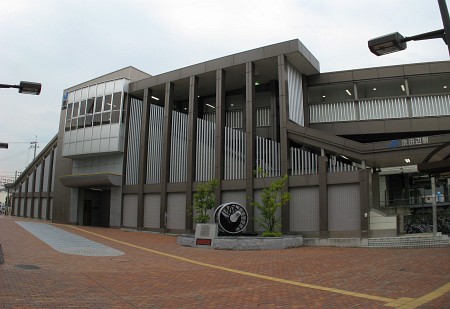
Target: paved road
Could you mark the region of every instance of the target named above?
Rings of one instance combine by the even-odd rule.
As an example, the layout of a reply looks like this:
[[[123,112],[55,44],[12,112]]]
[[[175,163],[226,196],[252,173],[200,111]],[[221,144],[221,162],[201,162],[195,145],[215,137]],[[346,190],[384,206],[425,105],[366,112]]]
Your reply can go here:
[[[27,230],[17,223],[20,219],[0,216],[0,237],[5,263],[0,265],[0,308],[390,308],[450,308],[450,248],[418,249],[317,248],[311,247],[284,250],[235,252],[189,248],[177,246],[176,237],[111,229],[60,225],[50,225],[73,234],[78,246],[84,242],[80,237],[102,246],[102,252],[120,252],[124,255],[112,254],[80,255],[64,253],[31,230]],[[70,247],[70,237],[65,239],[66,247]],[[35,223],[40,221],[20,220]]]

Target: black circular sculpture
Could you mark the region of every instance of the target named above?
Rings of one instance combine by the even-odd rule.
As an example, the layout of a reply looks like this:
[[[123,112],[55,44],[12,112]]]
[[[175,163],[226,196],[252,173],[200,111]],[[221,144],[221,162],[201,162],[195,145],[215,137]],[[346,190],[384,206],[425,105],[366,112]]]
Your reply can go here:
[[[246,210],[243,206],[238,203],[232,202],[220,205],[215,211],[214,214],[214,220],[218,225],[220,231],[225,232],[231,234],[236,234],[244,231],[247,225],[248,221],[248,214]]]

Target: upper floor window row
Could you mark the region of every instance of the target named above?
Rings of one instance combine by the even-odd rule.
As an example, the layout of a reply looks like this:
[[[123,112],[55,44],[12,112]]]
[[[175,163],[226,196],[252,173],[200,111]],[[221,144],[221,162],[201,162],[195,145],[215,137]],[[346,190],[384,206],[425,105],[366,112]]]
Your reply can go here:
[[[429,75],[425,76],[410,77],[406,79],[385,79],[344,83],[313,86],[309,87],[309,103],[321,103],[336,102],[360,100],[378,98],[413,96],[423,96],[442,94],[450,94],[450,75]]]

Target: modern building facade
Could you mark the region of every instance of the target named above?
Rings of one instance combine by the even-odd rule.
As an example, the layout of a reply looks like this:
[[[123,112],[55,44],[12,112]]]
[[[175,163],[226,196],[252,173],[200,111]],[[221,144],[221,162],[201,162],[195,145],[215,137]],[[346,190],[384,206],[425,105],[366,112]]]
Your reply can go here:
[[[290,178],[286,188],[292,195],[289,205],[281,210],[282,232],[313,237],[353,237],[394,236],[401,232],[402,214],[430,206],[431,184],[428,171],[418,171],[417,166],[424,163],[438,164],[437,180],[438,202],[441,212],[447,209],[450,183],[444,172],[450,165],[450,62],[438,62],[320,73],[319,63],[299,40],[292,40],[208,61],[155,76],[151,76],[131,67],[111,73],[64,90],[58,134],[15,183],[9,186],[13,192],[13,214],[73,224],[131,228],[141,230],[181,233],[190,232],[195,228],[191,208],[193,195],[199,183],[215,179],[220,180],[216,195],[218,203],[237,202],[245,206],[251,219],[260,215],[250,204],[251,200],[260,200],[262,190],[272,180],[287,174]],[[248,231],[262,231],[252,219],[247,226]],[[261,166],[266,175],[254,172]]]

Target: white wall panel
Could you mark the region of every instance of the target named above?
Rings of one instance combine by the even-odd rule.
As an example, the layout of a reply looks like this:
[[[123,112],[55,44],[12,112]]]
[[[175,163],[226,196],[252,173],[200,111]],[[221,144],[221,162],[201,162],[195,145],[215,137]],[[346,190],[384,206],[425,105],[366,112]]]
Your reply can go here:
[[[172,130],[171,143],[170,166],[170,176],[169,183],[177,183],[186,182],[187,172],[187,135],[188,115],[179,112],[173,111],[172,118]]]
[[[140,132],[142,124],[142,101],[137,99],[131,98],[130,109],[130,118],[128,136],[127,158],[126,167],[126,174],[125,185],[136,185],[138,182],[139,153],[140,143]]]
[[[289,63],[287,63],[287,78],[289,98],[289,119],[302,126],[304,125],[304,120],[303,97],[302,78],[302,74],[294,67]]]
[[[160,228],[160,194],[145,194],[144,199],[144,227],[149,228]]]
[[[361,214],[359,184],[346,184],[342,185],[332,185],[328,186],[328,213],[329,231],[355,231],[361,229]]]
[[[137,227],[137,218],[138,202],[138,198],[137,194],[125,194],[123,197],[123,226],[128,227]]]
[[[146,183],[151,184],[155,184],[160,183],[161,179],[161,165],[162,159],[163,137],[163,131],[164,111],[163,107],[152,104],[150,106],[150,111],[148,145],[147,172]]]
[[[167,197],[167,229],[185,229],[186,225],[185,219],[186,217],[186,197],[185,193],[169,193]]]
[[[319,220],[319,187],[302,187],[300,188],[291,188],[290,191],[291,195],[290,208],[290,230],[294,232],[311,231],[320,231]]]

